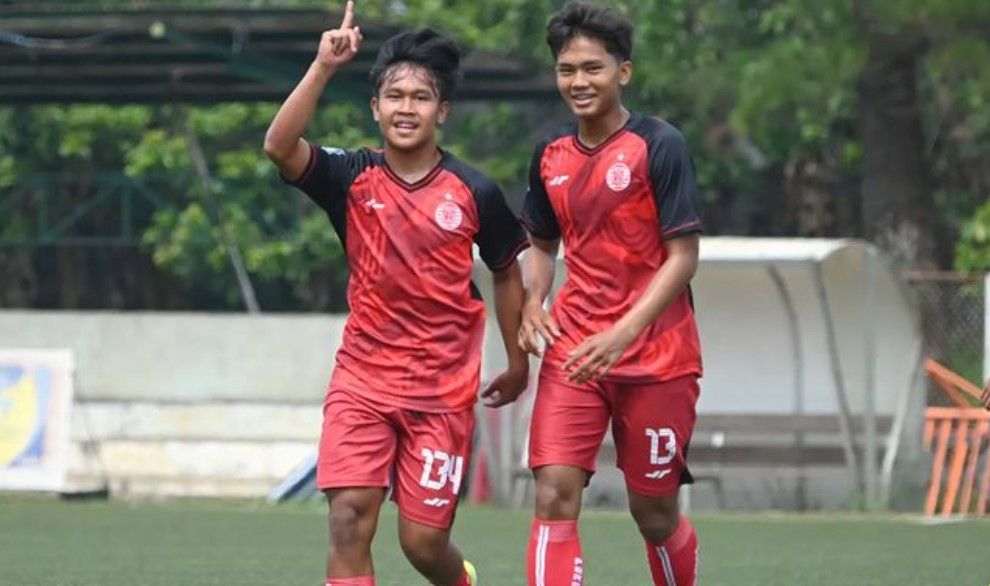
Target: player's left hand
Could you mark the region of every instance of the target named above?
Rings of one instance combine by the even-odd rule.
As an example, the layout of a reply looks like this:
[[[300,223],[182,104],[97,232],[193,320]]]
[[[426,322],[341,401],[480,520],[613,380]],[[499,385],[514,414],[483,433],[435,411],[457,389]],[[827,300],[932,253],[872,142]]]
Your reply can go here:
[[[600,380],[618,360],[635,337],[633,333],[622,327],[616,325],[603,332],[590,336],[569,353],[569,359],[563,364],[563,369],[567,374],[569,380],[581,383],[591,380]]]
[[[528,363],[523,365],[511,367],[496,377],[481,393],[481,401],[486,407],[497,408],[515,401],[528,385],[529,372]]]
[[[986,409],[990,411],[990,381],[988,381],[987,385],[984,389],[981,398],[981,402]]]

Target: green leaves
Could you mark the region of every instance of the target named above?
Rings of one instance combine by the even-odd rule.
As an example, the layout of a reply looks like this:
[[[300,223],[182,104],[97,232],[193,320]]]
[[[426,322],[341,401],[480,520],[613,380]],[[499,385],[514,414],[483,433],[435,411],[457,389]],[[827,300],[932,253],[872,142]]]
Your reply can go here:
[[[324,214],[277,178],[277,171],[261,152],[261,140],[277,106],[270,104],[233,104],[188,110],[188,122],[203,145],[213,183],[210,187],[219,203],[216,211],[199,177],[194,172],[179,121],[173,126],[148,130],[138,148],[129,156],[128,173],[172,175],[177,189],[185,189],[171,197],[179,202],[176,210],[158,211],[144,239],[158,266],[183,279],[197,282],[236,305],[237,297],[220,231],[221,221],[234,244],[241,250],[247,270],[255,281],[272,284],[285,283],[296,289],[306,289],[315,275],[327,272],[346,276],[345,258]],[[322,108],[311,126],[311,141],[352,149],[377,142],[360,121],[360,105],[342,104]],[[285,299],[268,300],[282,306]],[[266,307],[266,298],[261,294],[262,307]]]
[[[923,40],[918,82],[930,165],[934,174],[938,214],[963,235],[956,249],[956,267],[968,270],[990,267],[990,211],[984,202],[990,190],[990,112],[990,3],[983,0],[622,0],[616,3],[635,23],[633,84],[624,91],[630,108],[669,119],[688,136],[708,210],[737,219],[714,230],[741,233],[794,233],[783,209],[794,199],[786,169],[815,168],[833,198],[854,199],[865,158],[858,128],[857,85],[868,68],[878,34],[894,43]],[[77,105],[0,108],[0,193],[48,171],[78,172],[81,184],[102,171],[121,172],[146,184],[169,205],[154,212],[142,241],[160,270],[176,278],[206,306],[239,308],[237,290],[218,231],[221,218],[241,252],[265,308],[341,309],[346,270],[343,252],[323,213],[282,182],[260,150],[264,134],[278,104],[235,104],[206,107]],[[362,0],[357,6],[357,21],[436,27],[453,34],[468,54],[483,49],[505,54],[550,73],[550,56],[544,40],[546,19],[566,0]],[[456,103],[442,144],[491,175],[518,205],[533,145],[541,133],[569,117],[559,101],[544,103]],[[350,148],[381,144],[364,99],[320,108],[306,137],[321,144]],[[183,132],[187,122],[202,143],[214,184],[205,187],[195,173]],[[5,234],[27,234],[25,208],[11,210],[2,227]],[[321,0],[280,0],[279,5],[335,10],[344,7]],[[147,6],[204,6],[201,0],[148,1]],[[88,6],[131,6],[133,0],[94,0]],[[842,226],[844,234],[855,233],[857,226]],[[64,198],[82,197],[65,188]],[[216,210],[206,189],[216,195]]]
[[[985,272],[990,271],[990,200],[980,206],[973,217],[965,223],[955,250],[955,268],[960,271],[969,272]]]

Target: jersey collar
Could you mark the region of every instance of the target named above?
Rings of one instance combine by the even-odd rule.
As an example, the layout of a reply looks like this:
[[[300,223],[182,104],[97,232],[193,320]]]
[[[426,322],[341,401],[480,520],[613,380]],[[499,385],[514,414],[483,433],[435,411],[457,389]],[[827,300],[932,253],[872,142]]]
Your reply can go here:
[[[435,179],[440,173],[449,156],[447,152],[437,147],[441,155],[435,166],[421,179],[413,183],[406,181],[393,171],[385,160],[383,154],[383,167],[388,178],[394,183],[403,189],[410,192],[423,188]]]
[[[594,147],[589,147],[582,143],[579,137],[579,128],[576,124],[573,136],[573,142],[578,151],[590,156],[598,153],[624,133],[638,118],[638,114],[631,111],[629,117],[624,124],[603,141]]]

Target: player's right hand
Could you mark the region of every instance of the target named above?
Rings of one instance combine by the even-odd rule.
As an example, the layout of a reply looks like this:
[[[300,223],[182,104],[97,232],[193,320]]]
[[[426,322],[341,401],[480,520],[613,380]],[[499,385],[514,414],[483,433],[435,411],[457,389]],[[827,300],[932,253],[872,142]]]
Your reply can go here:
[[[322,35],[316,60],[321,65],[335,71],[348,62],[356,55],[363,39],[359,27],[353,25],[353,1],[349,0],[346,4],[343,20],[339,28],[325,31]]]
[[[522,321],[518,335],[518,345],[525,352],[539,356],[543,356],[544,346],[550,345],[561,336],[560,328],[538,300],[532,299],[525,302],[522,311]]]

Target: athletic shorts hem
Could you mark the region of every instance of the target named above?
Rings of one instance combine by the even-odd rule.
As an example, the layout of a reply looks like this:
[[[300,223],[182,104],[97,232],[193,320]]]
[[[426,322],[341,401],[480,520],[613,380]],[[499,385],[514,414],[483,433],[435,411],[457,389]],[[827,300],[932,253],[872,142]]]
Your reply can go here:
[[[334,479],[334,480],[318,482],[317,487],[320,491],[332,489],[353,488],[376,488],[387,489],[390,485],[388,481],[369,481],[366,479],[346,479],[342,480]]]
[[[535,470],[542,467],[553,465],[568,466],[577,468],[583,470],[593,476],[596,472],[596,468],[593,466],[590,468],[586,466],[584,462],[579,462],[575,460],[567,461],[561,458],[553,458],[533,459],[531,458],[528,463],[528,468],[531,470]]]
[[[644,484],[630,482],[627,478],[625,483],[628,490],[639,495],[650,497],[666,497],[677,493],[680,489],[680,485],[672,487],[668,486],[652,486]]]
[[[454,515],[451,515],[450,519],[445,523],[442,519],[431,518],[427,518],[405,510],[399,505],[399,515],[404,519],[423,525],[443,530],[450,530],[453,525],[454,519]],[[456,508],[456,503],[453,504]]]

